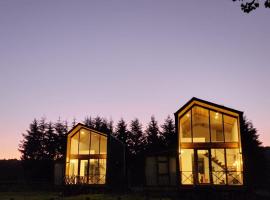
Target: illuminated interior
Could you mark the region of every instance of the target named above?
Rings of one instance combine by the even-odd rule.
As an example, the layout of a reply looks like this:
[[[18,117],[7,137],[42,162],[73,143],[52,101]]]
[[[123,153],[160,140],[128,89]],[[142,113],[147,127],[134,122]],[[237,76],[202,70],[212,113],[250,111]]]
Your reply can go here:
[[[223,107],[216,107],[211,104],[193,101],[178,113],[178,124],[179,144],[180,178],[181,185],[243,185],[243,174],[242,159],[240,135],[240,126],[239,113],[231,110],[227,110]]]
[[[68,138],[67,146],[66,169],[66,176],[65,180],[66,184],[106,184],[106,174],[107,152],[107,136],[101,133],[87,128],[82,126],[83,125],[78,125],[69,133]]]

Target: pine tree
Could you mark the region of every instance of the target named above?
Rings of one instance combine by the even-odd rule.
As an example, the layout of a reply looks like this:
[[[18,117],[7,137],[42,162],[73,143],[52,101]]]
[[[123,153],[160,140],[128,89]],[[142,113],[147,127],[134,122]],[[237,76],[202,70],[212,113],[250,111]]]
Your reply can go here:
[[[77,125],[77,122],[75,117],[74,117],[71,124],[71,129]]]
[[[116,127],[115,134],[114,134],[116,138],[117,138],[125,144],[127,143],[127,138],[128,132],[127,125],[123,118],[121,118],[117,124]]]
[[[67,121],[62,122],[59,117],[57,122],[54,125],[55,132],[56,136],[56,140],[55,141],[56,145],[55,154],[56,152],[55,159],[64,159],[66,151],[66,146],[68,129],[68,125]]]
[[[93,121],[94,123],[94,128],[99,131],[101,131],[103,124],[103,119],[101,118],[102,117],[96,116]]]
[[[40,149],[41,156],[40,154],[41,159],[45,159],[47,155],[45,154],[47,154],[46,151],[47,150],[46,147],[47,144],[46,143],[45,137],[46,133],[46,129],[48,128],[48,123],[47,125],[46,119],[47,118],[43,117],[39,120],[38,126],[40,134],[40,137],[39,135],[41,142],[41,151]]]
[[[54,160],[56,156],[56,141],[57,139],[52,122],[50,122],[46,125],[46,129],[44,135],[43,141],[44,147],[44,151],[46,151],[42,154],[46,154],[45,155],[43,159],[50,160]]]
[[[42,150],[42,140],[41,134],[39,130],[39,125],[37,120],[35,118],[31,124],[30,123],[29,130],[27,130],[27,134],[23,134],[23,138],[24,138],[19,145],[19,150],[21,153],[22,154],[21,159],[24,160],[40,160],[44,159],[42,157],[43,153],[41,152]]]
[[[107,134],[112,134],[113,132],[113,121],[111,120],[108,122],[106,118],[103,118],[99,116],[96,116],[91,123],[93,124],[93,128],[94,128],[99,131]]]
[[[83,124],[90,128],[94,128],[95,124],[94,126],[94,120],[90,117],[92,116],[88,116],[84,119],[83,123],[85,123]]]
[[[113,134],[114,130],[113,120],[111,118],[107,124],[108,130],[108,132],[109,134]]]
[[[130,131],[128,132],[127,143],[128,149],[131,154],[136,155],[142,153],[144,149],[145,142],[145,138],[143,134],[142,127],[142,125],[136,117],[135,119],[131,121],[130,126]]]
[[[177,147],[177,136],[175,130],[175,125],[173,120],[169,115],[165,120],[164,124],[162,125],[161,126],[161,133],[163,142],[162,142],[165,148],[168,149],[173,149]]]
[[[110,127],[109,123],[106,118],[101,118],[101,123],[99,128],[99,132],[100,131],[104,133],[110,134],[111,131],[109,125]]]
[[[257,130],[253,125],[251,121],[247,120],[246,116],[243,120],[242,135],[242,143],[243,155],[245,170],[248,177],[247,176],[248,185],[252,187],[256,187],[264,183],[265,181],[265,171],[266,173],[265,164],[265,158],[262,146],[261,147],[262,144],[259,139],[259,134],[258,136]]]
[[[145,134],[147,138],[147,147],[148,151],[156,151],[161,150],[161,140],[160,133],[159,129],[158,124],[154,116],[152,116],[150,121],[146,129]]]

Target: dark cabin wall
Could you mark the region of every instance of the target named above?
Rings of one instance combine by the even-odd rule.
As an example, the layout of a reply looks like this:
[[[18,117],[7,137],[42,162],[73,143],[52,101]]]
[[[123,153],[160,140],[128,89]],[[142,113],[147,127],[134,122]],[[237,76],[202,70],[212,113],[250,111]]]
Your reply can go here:
[[[124,189],[123,186],[125,186],[126,180],[126,156],[125,145],[113,136],[109,135],[108,138],[107,162],[107,173],[106,182],[108,187],[111,188],[117,188]]]
[[[148,186],[176,186],[177,184],[176,160],[176,157],[172,155],[165,155],[159,154],[161,155],[150,156],[146,156],[145,161],[145,185]]]

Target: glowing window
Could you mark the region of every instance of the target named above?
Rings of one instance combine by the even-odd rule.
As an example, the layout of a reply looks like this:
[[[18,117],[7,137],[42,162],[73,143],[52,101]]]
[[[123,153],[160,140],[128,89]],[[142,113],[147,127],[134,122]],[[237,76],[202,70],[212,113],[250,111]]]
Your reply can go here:
[[[238,142],[238,127],[237,118],[232,117],[225,115],[224,116],[224,128],[225,138],[225,142]]]
[[[71,137],[71,142],[70,153],[74,155],[77,154],[78,154],[78,146],[79,142],[78,144],[79,136],[79,132],[76,133],[76,134]]]
[[[81,154],[88,155],[89,153],[90,137],[90,132],[84,129],[81,129],[80,132],[80,137],[79,150],[79,154]]]
[[[91,132],[91,145],[90,154],[99,154],[99,148],[100,138],[99,134],[94,133],[96,132]]]
[[[198,106],[196,106],[192,108],[192,119],[193,137],[193,142],[210,142],[209,123],[209,112],[208,110]]]
[[[191,113],[189,110],[185,115],[180,118],[180,139],[181,143],[190,142],[192,142],[191,131]]]
[[[223,132],[222,115],[221,113],[210,111],[210,118],[211,134],[211,141],[214,142],[223,142],[224,140]]]
[[[194,151],[193,149],[184,149],[182,150],[181,151],[180,159],[181,175],[181,183],[185,185],[188,184],[193,184],[193,171]]]
[[[107,154],[107,138],[104,136],[100,136],[100,154]]]

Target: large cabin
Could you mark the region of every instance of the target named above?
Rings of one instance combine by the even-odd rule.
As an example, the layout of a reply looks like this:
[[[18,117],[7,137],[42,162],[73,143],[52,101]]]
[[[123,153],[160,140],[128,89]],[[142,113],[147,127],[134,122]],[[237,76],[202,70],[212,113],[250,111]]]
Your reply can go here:
[[[241,143],[241,126],[242,112],[229,108],[195,98],[191,99],[191,100],[175,113],[175,117],[178,136],[178,144],[180,185],[184,186],[189,185],[243,185],[243,167]]]
[[[242,112],[226,107],[196,98],[192,98],[175,113],[175,122],[177,137],[175,139],[177,143],[177,149],[171,148],[163,152],[156,152],[146,156],[145,170],[147,186],[180,186],[180,188],[201,187],[213,186],[217,187],[232,186],[238,187],[244,185],[242,152],[241,143],[241,134]]]

